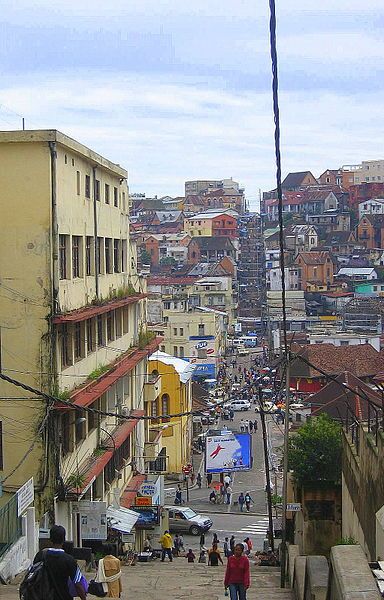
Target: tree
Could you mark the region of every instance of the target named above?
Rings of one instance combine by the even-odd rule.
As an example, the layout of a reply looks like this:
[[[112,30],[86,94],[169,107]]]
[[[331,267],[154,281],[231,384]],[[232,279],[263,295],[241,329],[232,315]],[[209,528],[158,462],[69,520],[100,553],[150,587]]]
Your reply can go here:
[[[294,478],[297,483],[301,485],[307,482],[322,480],[336,483],[340,481],[341,477],[341,457],[342,449],[341,426],[325,414],[320,414],[318,417],[312,418],[295,433],[289,440],[288,461],[289,469],[293,471]]]
[[[148,251],[144,249],[142,249],[140,253],[140,260],[142,264],[151,264],[151,257]]]
[[[160,264],[164,266],[176,266],[177,264],[177,262],[175,258],[173,257],[164,257],[160,259]]]

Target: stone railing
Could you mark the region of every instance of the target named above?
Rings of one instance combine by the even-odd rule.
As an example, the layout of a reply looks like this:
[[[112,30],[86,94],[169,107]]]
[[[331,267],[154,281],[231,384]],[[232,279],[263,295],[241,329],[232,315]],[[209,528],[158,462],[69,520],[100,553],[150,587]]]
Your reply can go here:
[[[300,556],[298,546],[291,545],[288,550],[288,560],[287,571],[290,585],[293,591],[296,600],[356,600],[360,598],[367,600],[380,600],[380,595],[376,583],[370,569],[365,555],[361,547],[357,545],[344,545],[334,546],[331,550],[330,561],[329,565],[325,556]]]

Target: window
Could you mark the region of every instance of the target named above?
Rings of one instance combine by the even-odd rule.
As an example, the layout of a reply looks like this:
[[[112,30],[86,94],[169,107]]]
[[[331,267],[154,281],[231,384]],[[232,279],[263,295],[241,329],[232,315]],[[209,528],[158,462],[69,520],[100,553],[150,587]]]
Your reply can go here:
[[[103,317],[104,316],[100,315],[97,318],[97,342],[99,347],[104,346],[105,344],[105,337],[104,324]]]
[[[59,235],[59,271],[60,279],[68,279],[68,253],[69,235]]]
[[[108,312],[106,317],[107,335],[107,342],[112,342],[115,338],[115,315],[114,311],[109,311],[111,312]]]
[[[85,175],[85,194],[86,198],[90,198],[90,177],[89,175]]]
[[[168,415],[170,412],[170,398],[168,394],[163,394],[161,400],[161,414],[164,415]],[[163,417],[162,421],[169,421],[169,419],[164,419]]]
[[[175,346],[173,348],[173,354],[176,358],[178,355],[178,348],[179,347]]]
[[[76,413],[75,428],[75,436],[76,444],[80,443],[80,442],[86,438],[86,424],[87,420],[82,421],[82,419],[85,416],[83,412],[78,412],[80,413]]]
[[[105,263],[106,273],[112,273],[112,239],[110,238],[105,238]]]
[[[116,207],[118,207],[118,188],[116,187],[113,188],[114,205]]]
[[[75,361],[77,361],[81,360],[84,356],[83,344],[82,333],[82,323],[76,323],[74,327],[74,355]]]
[[[123,334],[124,334],[128,333],[129,329],[129,307],[125,307],[124,309],[123,307]]]
[[[122,208],[124,212],[126,209],[126,195],[124,191],[122,194]]]
[[[95,199],[98,201],[100,201],[100,180],[95,179]]]
[[[184,347],[181,346],[179,349],[179,356],[180,358],[184,358]]]
[[[77,171],[76,174],[76,183],[77,195],[80,195],[81,193],[81,176],[80,171]]]
[[[73,157],[71,160],[72,166],[75,166],[75,161]]]
[[[160,350],[163,352],[165,352],[165,345],[161,345]]]
[[[379,286],[375,285],[373,287],[373,291],[377,291],[378,287]]]
[[[105,191],[104,195],[105,201],[106,204],[110,204],[110,186],[107,184],[105,184]]]
[[[94,318],[86,321],[87,344],[87,352],[90,353],[95,351],[96,347],[95,332],[96,326],[96,322]]]
[[[78,278],[82,276],[81,252],[82,238],[79,236],[72,236],[72,274],[73,278]]]
[[[65,158],[65,164],[67,164],[67,155],[65,154],[64,160]]]
[[[94,260],[94,242],[93,237],[87,235],[86,240],[86,275],[88,276],[93,274]]]
[[[176,337],[177,335],[177,329],[175,326],[173,329],[173,333]]]
[[[104,247],[104,242],[103,238],[98,237],[97,240],[97,268],[98,274],[103,274],[104,270],[103,268],[104,264],[104,259],[103,255]]]
[[[163,305],[165,310],[170,310],[171,304],[169,301],[165,301]]]
[[[118,274],[121,270],[120,265],[120,240],[116,239],[113,242],[113,250],[114,272]]]
[[[65,323],[61,330],[61,361],[62,369],[72,365],[71,339],[69,332],[68,327]]]
[[[121,240],[121,268],[122,272],[126,272],[127,270],[127,240]]]
[[[347,340],[341,340],[340,343],[341,346],[347,346],[349,345],[349,341]]]
[[[203,324],[199,324],[198,327],[198,335],[200,336],[204,336],[205,334],[205,325]]]
[[[184,334],[184,329],[182,328],[180,328],[180,336],[183,336]]]
[[[151,404],[151,416],[153,417],[157,417],[158,415],[158,408],[157,401],[153,401]]]
[[[115,324],[116,334],[116,338],[120,338],[122,335],[122,311],[121,309],[117,309],[115,312]]]

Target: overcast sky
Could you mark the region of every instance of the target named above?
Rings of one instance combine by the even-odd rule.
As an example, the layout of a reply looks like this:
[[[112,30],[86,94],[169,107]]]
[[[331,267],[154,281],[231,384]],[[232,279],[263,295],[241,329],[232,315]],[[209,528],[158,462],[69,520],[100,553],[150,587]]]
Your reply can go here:
[[[269,44],[268,0],[94,0],[87,2],[83,0],[18,0],[12,3],[0,0],[0,128],[7,129],[19,127],[21,121],[9,109],[25,116],[27,128],[57,128],[129,169],[130,191],[162,195],[182,195],[186,179],[232,177],[244,185],[249,199],[254,203],[259,191],[274,187],[274,161]],[[290,171],[311,169],[316,177],[325,169],[376,158],[383,158],[384,0],[277,0],[283,175]]]

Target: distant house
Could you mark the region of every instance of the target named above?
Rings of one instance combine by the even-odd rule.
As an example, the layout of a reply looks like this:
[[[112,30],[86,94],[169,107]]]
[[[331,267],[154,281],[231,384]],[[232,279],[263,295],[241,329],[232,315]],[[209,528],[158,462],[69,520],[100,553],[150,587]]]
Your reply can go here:
[[[332,231],[327,233],[323,244],[321,245],[335,255],[340,255],[347,256],[353,253],[354,248],[356,244],[356,238],[354,232],[346,230],[344,231]]]
[[[367,214],[362,216],[356,228],[356,237],[359,244],[368,249],[379,248],[384,248],[384,215],[371,215]]]
[[[313,251],[311,252],[300,252],[295,259],[295,264],[297,265],[299,272],[299,281],[300,289],[304,291],[321,291],[328,288],[333,282],[334,270],[334,264],[330,254],[328,251]]]
[[[378,276],[376,270],[371,267],[362,268],[352,267],[342,267],[334,277],[340,278],[338,277],[348,278],[356,280],[376,280]]]
[[[358,295],[368,296],[375,297],[384,297],[384,282],[375,280],[360,282],[355,285],[355,294]]]
[[[318,183],[324,185],[339,185],[339,186],[343,185],[343,173],[342,169],[328,169],[320,175],[318,179]]]
[[[309,170],[304,172],[293,172],[288,174],[282,182],[282,186],[283,190],[297,190],[302,187],[312,185],[317,185],[317,180]]]
[[[359,203],[359,218],[361,219],[362,216],[367,214],[374,215],[384,215],[384,198],[377,198],[365,200]]]
[[[325,343],[323,344],[314,344],[303,346],[292,344],[292,351],[295,356],[291,363],[290,372],[290,386],[299,391],[308,392],[316,392],[325,386],[329,381],[322,372],[336,377],[346,371],[350,371],[357,377],[368,383],[373,380],[377,373],[382,370],[383,358],[382,354],[375,350],[371,344],[367,344],[340,346]]]
[[[196,264],[202,261],[211,262],[215,262],[225,257],[229,257],[234,260],[236,259],[236,250],[230,239],[227,237],[222,236],[218,237],[212,237],[207,236],[203,237],[195,237],[190,240],[188,247],[188,264]]]

